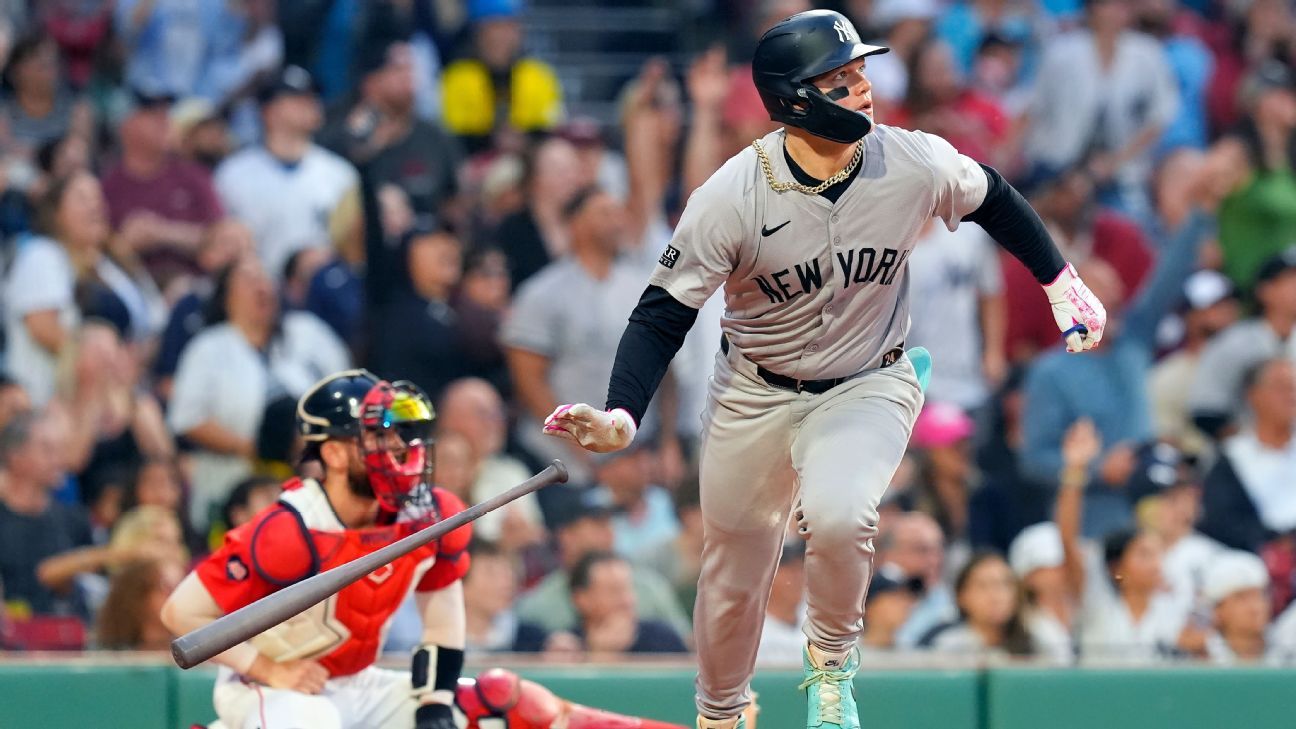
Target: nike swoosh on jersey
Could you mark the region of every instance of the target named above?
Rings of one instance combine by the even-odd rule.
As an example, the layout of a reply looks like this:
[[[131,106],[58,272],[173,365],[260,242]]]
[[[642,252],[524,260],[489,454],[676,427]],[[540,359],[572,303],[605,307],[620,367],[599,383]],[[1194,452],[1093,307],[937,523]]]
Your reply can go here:
[[[772,235],[790,223],[790,219],[772,229],[762,225],[762,236],[765,237]]]

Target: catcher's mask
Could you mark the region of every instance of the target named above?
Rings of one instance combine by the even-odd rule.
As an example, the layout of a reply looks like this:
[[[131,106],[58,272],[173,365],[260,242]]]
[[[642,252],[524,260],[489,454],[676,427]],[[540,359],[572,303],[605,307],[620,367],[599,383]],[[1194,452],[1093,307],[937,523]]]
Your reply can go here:
[[[406,504],[420,484],[431,485],[433,466],[433,426],[435,415],[430,400],[422,390],[408,381],[387,382],[365,370],[350,370],[325,378],[298,400],[298,429],[311,451],[329,439],[349,439],[357,444],[374,498],[388,511],[397,512]]]

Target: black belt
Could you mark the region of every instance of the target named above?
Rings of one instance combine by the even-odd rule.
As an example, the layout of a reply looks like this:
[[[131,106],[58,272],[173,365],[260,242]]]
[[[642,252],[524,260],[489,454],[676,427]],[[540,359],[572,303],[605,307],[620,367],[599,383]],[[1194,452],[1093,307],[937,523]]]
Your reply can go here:
[[[855,375],[838,378],[811,380],[798,380],[775,373],[757,364],[757,374],[769,385],[796,392],[809,392],[813,394],[821,394],[853,378]],[[879,369],[888,367],[896,363],[904,353],[904,342],[900,345],[886,352],[883,356]],[[722,351],[727,355],[729,350],[729,343],[727,337],[722,334],[721,347]]]

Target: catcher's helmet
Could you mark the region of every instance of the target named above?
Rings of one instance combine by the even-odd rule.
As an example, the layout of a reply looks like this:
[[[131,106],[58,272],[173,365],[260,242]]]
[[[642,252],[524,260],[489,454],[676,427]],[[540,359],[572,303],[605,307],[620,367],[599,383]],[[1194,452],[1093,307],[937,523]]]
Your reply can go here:
[[[431,485],[434,411],[430,400],[421,389],[407,381],[388,382],[365,370],[346,370],[321,380],[299,400],[297,411],[298,430],[305,441],[316,444],[332,439],[354,439],[360,450],[374,497],[389,511],[398,511],[421,484]]]
[[[815,135],[841,143],[856,142],[870,131],[873,122],[866,114],[845,109],[807,81],[861,57],[888,52],[887,47],[862,44],[857,32],[849,20],[839,13],[826,10],[814,10],[796,14],[781,21],[762,35],[754,55],[752,69],[754,83],[772,120],[801,128]]]

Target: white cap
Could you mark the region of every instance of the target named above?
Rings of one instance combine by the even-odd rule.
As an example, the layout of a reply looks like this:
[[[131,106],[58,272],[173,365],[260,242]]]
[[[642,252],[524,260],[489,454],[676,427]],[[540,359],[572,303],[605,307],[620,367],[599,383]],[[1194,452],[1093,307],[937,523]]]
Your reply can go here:
[[[1203,582],[1203,596],[1211,605],[1215,605],[1226,598],[1240,591],[1251,589],[1266,589],[1270,583],[1268,571],[1263,561],[1253,553],[1239,550],[1228,550],[1215,555],[1206,565]]]
[[[1184,294],[1190,307],[1194,310],[1204,309],[1217,303],[1233,295],[1233,287],[1228,278],[1213,270],[1202,270],[1194,273],[1185,280],[1183,288]]]
[[[1028,527],[1020,532],[1011,544],[1008,553],[1008,561],[1015,574],[1020,578],[1024,578],[1032,572],[1038,569],[1058,567],[1064,563],[1063,545],[1057,526],[1051,522],[1043,522]]]
[[[871,14],[872,24],[879,27],[888,28],[897,23],[907,20],[921,20],[930,21],[936,18],[940,13],[940,8],[936,0],[880,0],[875,6]]]

